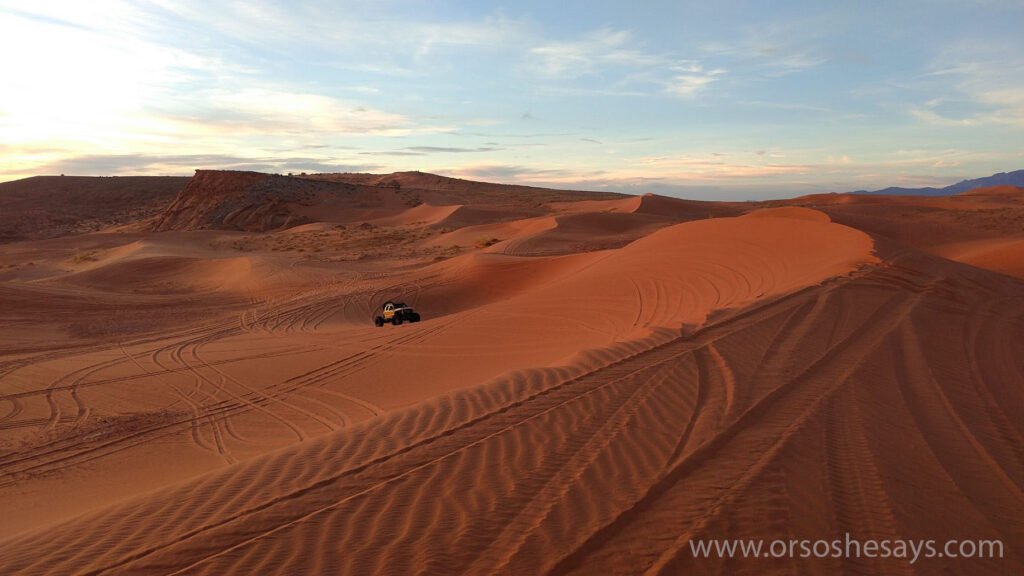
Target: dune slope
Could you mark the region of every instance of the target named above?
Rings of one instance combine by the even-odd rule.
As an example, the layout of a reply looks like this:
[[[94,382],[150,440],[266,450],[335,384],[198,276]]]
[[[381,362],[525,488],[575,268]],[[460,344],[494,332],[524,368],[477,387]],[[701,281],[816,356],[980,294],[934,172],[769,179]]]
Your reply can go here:
[[[848,531],[860,538],[1002,538],[1007,545],[1006,559],[945,561],[965,574],[1024,567],[1020,516],[1002,512],[1021,509],[1022,468],[1019,451],[1024,402],[1019,386],[1024,364],[1012,353],[1024,335],[1021,302],[993,315],[993,304],[1020,292],[1022,283],[921,255],[901,253],[870,270],[719,315],[701,328],[625,346],[619,359],[603,364],[518,372],[362,424],[67,523],[0,543],[3,573],[31,573],[40,569],[220,574],[229,571],[269,573],[679,573],[782,568],[786,560],[697,560],[688,552],[687,541],[704,537],[834,538]],[[886,570],[883,561],[825,559],[804,564],[817,572]],[[940,565],[930,559],[915,569],[924,574]]]
[[[4,344],[0,352],[0,573],[359,574],[1021,573],[1024,569],[1024,378],[1024,281],[963,263],[1013,262],[1018,245],[989,224],[1012,228],[1016,212],[996,212],[1017,200],[1014,191],[964,196],[956,207],[828,198],[778,208],[690,202],[648,197],[501,209],[473,206],[471,184],[411,173],[392,183],[384,177],[281,183],[288,190],[355,186],[379,204],[349,217],[361,225],[317,224],[271,234],[186,230],[219,221],[225,205],[252,201],[229,180],[223,193],[174,213],[175,232],[82,238],[92,249],[72,258],[74,241],[13,246],[2,254],[15,265],[0,281]],[[843,539],[999,540],[1002,558],[741,558],[696,558],[690,546],[701,539]],[[296,251],[413,231],[421,245],[456,246],[438,258],[395,255],[346,262],[258,243],[285,236]],[[423,322],[376,328],[369,321],[386,299],[408,301],[423,315]],[[255,211],[230,225],[277,226],[285,213]],[[448,195],[448,200],[410,206],[412,183]],[[293,215],[317,209],[298,196],[277,206]],[[961,222],[943,244],[928,232]],[[913,226],[900,226],[907,214],[925,215]]]

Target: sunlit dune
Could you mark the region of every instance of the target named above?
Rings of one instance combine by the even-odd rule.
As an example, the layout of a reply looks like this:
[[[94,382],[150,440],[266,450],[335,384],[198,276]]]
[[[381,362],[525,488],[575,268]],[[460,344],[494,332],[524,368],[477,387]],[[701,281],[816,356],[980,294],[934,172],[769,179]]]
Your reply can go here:
[[[1024,571],[1024,242],[1024,190],[1001,187],[941,198],[822,195],[759,203],[698,202],[651,195],[635,197],[477,183],[420,173],[289,176],[202,170],[170,196],[153,180],[136,210],[95,215],[98,231],[66,226],[0,238],[0,298],[0,574],[389,574],[1018,573]],[[848,534],[860,539],[990,539],[1005,544],[1003,558],[922,558],[912,566],[895,558],[696,558],[688,545],[699,538],[834,539]],[[373,325],[388,301],[412,305],[422,321]],[[42,189],[53,181],[17,184],[25,198]],[[166,200],[163,211],[147,208],[157,195]]]

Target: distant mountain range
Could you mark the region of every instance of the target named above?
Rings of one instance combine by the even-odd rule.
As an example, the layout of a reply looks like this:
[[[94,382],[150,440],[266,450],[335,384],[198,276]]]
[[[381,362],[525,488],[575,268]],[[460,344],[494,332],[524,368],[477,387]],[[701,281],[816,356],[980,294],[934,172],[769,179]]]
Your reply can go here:
[[[855,194],[890,195],[946,196],[981,188],[1006,185],[1024,187],[1024,170],[1018,170],[1007,173],[1000,173],[987,177],[962,181],[958,183],[942,188],[927,187],[923,188],[913,188],[891,187],[880,190],[870,191],[862,190],[851,193]]]

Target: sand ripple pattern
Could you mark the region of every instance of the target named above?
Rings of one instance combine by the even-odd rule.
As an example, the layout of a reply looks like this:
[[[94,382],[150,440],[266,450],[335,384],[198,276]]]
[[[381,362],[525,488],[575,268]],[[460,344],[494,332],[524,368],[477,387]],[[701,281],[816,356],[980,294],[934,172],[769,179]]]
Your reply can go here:
[[[863,272],[716,315],[700,328],[663,332],[585,355],[571,366],[519,371],[238,464],[148,497],[137,499],[39,531],[0,542],[0,572],[5,574],[138,573],[187,574],[661,574],[766,572],[875,573],[880,571],[1018,573],[1024,570],[1024,387],[1024,364],[1019,353],[1024,335],[1024,282],[907,251]],[[912,569],[891,560],[694,560],[687,545],[694,538],[832,538],[849,532],[858,538],[993,538],[1006,542],[1006,559],[924,560]]]

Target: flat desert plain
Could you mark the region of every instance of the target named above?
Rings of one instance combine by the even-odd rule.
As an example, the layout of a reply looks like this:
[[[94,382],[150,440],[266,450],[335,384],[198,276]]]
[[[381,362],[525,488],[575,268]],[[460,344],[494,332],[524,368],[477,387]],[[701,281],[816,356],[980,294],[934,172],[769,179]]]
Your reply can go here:
[[[201,170],[191,179],[37,177],[0,186],[0,574],[981,574],[1024,574],[1024,189],[1003,187],[938,198],[824,195],[757,203],[698,202],[665,197],[572,192],[470,182],[419,173],[290,176]],[[848,537],[862,541],[1000,541],[1002,557],[697,557],[693,542],[736,539],[829,541]],[[373,320],[387,300],[412,305],[423,320],[376,327]]]

